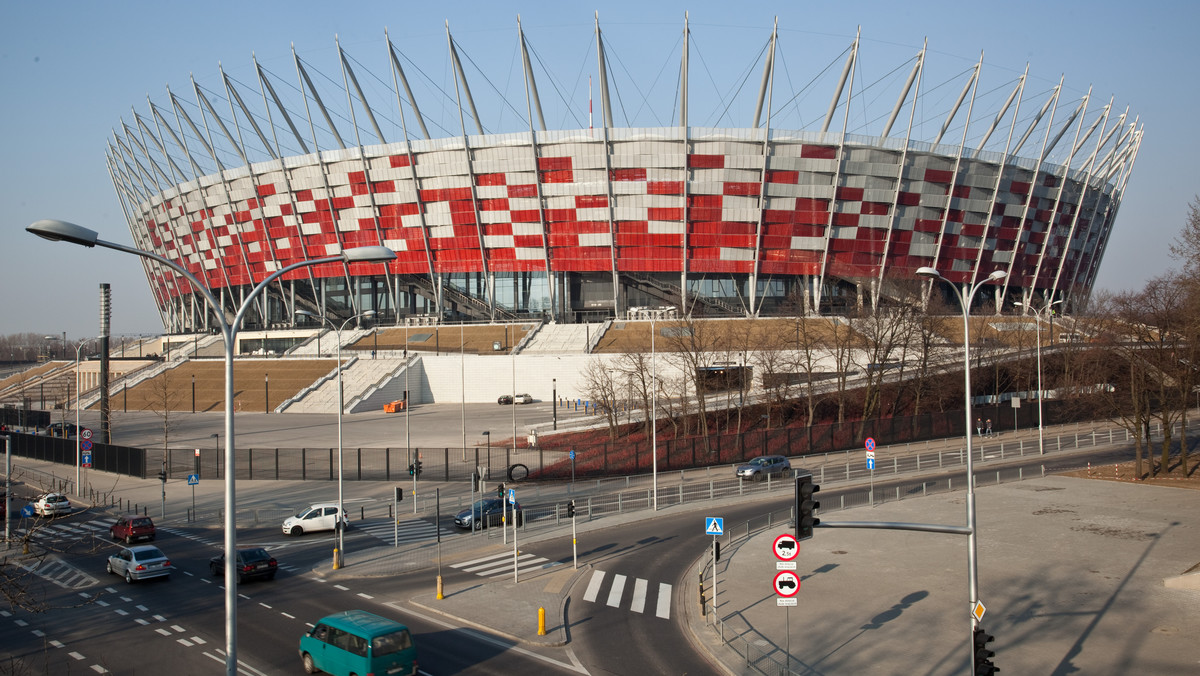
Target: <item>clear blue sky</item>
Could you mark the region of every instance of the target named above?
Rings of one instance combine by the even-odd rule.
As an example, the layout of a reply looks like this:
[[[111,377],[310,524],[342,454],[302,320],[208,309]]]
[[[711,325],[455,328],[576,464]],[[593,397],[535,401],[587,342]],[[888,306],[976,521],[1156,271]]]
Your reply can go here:
[[[586,124],[586,77],[596,72],[592,25],[597,10],[621,100],[614,103],[619,127],[672,125],[684,10],[690,11],[692,35],[690,113],[693,126],[749,126],[762,66],[759,57],[777,13],[781,38],[774,127],[807,128],[825,112],[846,48],[861,25],[863,46],[859,73],[863,107],[851,107],[851,128],[877,133],[925,36],[930,52],[917,138],[929,141],[965,81],[961,75],[985,52],[980,94],[1002,99],[1028,61],[1031,77],[1023,116],[1040,106],[1046,93],[1065,75],[1064,106],[1071,106],[1093,86],[1093,113],[1109,98],[1145,123],[1145,139],[1100,273],[1098,289],[1132,289],[1172,265],[1167,248],[1179,230],[1197,187],[1195,167],[1200,156],[1199,89],[1191,83],[1199,58],[1193,44],[1200,4],[1190,1],[1129,3],[1092,1],[761,3],[609,2],[594,6],[567,2],[230,2],[214,0],[202,3],[140,2],[0,2],[0,74],[4,160],[0,165],[1,334],[31,331],[80,339],[98,333],[98,284],[107,281],[113,288],[113,335],[162,332],[141,266],[131,255],[42,241],[23,231],[35,219],[58,218],[93,227],[108,241],[132,242],[105,165],[105,148],[120,121],[147,110],[147,97],[162,103],[167,85],[187,99],[190,74],[207,89],[219,89],[218,63],[239,82],[252,83],[251,56],[289,83],[296,81],[289,48],[293,43],[303,60],[341,84],[334,48],[335,34],[359,67],[390,83],[383,31],[424,73],[417,96],[430,121],[457,134],[456,112],[431,87],[454,91],[444,35],[446,21],[470,63],[466,70],[487,132],[525,130],[515,35],[519,13],[529,42],[561,86],[561,96],[547,80],[538,80],[550,129]],[[789,88],[806,92],[786,113],[779,104]],[[515,103],[515,110],[499,106],[492,86]]]

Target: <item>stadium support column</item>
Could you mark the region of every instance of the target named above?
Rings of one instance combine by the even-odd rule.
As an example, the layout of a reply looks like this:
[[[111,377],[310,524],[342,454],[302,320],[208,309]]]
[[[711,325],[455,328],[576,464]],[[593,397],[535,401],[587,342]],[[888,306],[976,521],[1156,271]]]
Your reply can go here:
[[[100,290],[100,367],[99,380],[100,402],[100,443],[110,443],[109,373],[109,348],[111,309],[111,292],[109,283],[100,283]]]

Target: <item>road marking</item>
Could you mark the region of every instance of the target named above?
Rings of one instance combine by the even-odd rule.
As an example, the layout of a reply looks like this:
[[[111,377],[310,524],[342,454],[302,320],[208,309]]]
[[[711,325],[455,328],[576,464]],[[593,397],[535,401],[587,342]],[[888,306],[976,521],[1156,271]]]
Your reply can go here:
[[[461,568],[486,561],[490,561],[498,558],[511,556],[511,551],[481,558],[454,564],[451,564],[450,568]]]
[[[584,600],[590,602],[595,602],[604,578],[606,572],[599,570],[595,570],[584,595]]]
[[[659,590],[656,615],[661,618],[665,619],[669,619],[670,615],[670,603],[672,591],[672,585],[665,583],[660,583]]]
[[[613,578],[613,582],[607,600],[607,605],[611,607],[619,607],[626,579],[625,575],[616,574]]]
[[[638,613],[643,613],[645,605],[647,589],[647,581],[639,577],[635,582],[633,593],[633,597],[631,601],[631,610]]]
[[[586,675],[590,674],[579,661],[570,649],[566,649],[566,654],[570,660],[569,664],[534,652],[508,641],[494,638],[476,630],[451,624],[400,605],[390,602],[385,604],[401,612],[410,614],[453,631],[467,634],[480,641],[536,659],[555,665],[567,670]],[[602,571],[595,571],[599,574],[603,577]]]

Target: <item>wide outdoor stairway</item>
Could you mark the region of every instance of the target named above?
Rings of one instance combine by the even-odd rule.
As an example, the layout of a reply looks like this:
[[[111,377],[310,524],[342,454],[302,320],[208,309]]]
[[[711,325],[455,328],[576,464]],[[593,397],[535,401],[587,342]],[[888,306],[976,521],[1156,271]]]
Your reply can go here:
[[[342,351],[344,366],[342,373],[343,402],[347,407],[345,412],[349,413],[360,408],[356,404],[356,400],[365,392],[377,385],[386,385],[393,373],[401,373],[405,360],[401,358],[383,358],[373,359],[360,353],[355,353],[348,357],[346,351]],[[309,391],[300,393],[299,399],[286,406],[283,410],[289,413],[335,413],[337,409],[337,381],[336,372],[331,368],[329,373]],[[388,401],[402,397],[402,393],[395,396],[388,395]],[[379,410],[382,405],[369,407],[373,410]]]
[[[585,353],[592,334],[601,329],[602,324],[558,324],[548,323],[543,324],[528,344],[521,349],[521,354]]]

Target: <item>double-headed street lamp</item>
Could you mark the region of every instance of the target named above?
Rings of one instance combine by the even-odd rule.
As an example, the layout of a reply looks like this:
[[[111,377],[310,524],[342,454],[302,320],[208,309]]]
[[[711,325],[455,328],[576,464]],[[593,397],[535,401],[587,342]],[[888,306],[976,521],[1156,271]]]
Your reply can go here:
[[[1014,305],[1032,311],[1035,316],[1037,376],[1038,390],[1037,400],[1038,406],[1038,414],[1039,454],[1044,455],[1044,441],[1042,401],[1044,396],[1044,391],[1042,385],[1042,366],[1040,344],[1040,325],[1043,314],[1053,315],[1053,306],[1064,302],[1060,299],[1044,305],[1039,309],[1035,309],[1030,305],[1015,301]]]
[[[221,329],[225,347],[225,460],[226,464],[224,514],[224,550],[226,562],[237,561],[235,474],[234,389],[233,367],[237,334],[247,313],[254,305],[257,297],[269,284],[290,271],[300,268],[328,263],[381,262],[395,259],[395,253],[384,246],[369,246],[343,250],[340,255],[303,261],[285,266],[264,278],[245,296],[232,323],[226,320],[225,310],[209,288],[184,266],[155,253],[116,243],[101,240],[97,232],[75,224],[57,220],[41,220],[27,227],[27,231],[52,241],[64,241],[91,248],[97,246],[127,253],[152,260],[171,269],[189,281],[209,305]],[[237,580],[235,566],[227,564],[225,568],[226,676],[237,676]]]
[[[1005,278],[1008,274],[1002,270],[995,270],[984,279],[972,285],[965,282],[959,287],[944,277],[933,267],[921,267],[915,273],[920,276],[943,281],[953,290],[961,305],[963,321],[966,456],[967,487],[966,492],[968,539],[968,573],[972,633],[977,623],[975,611],[978,599],[977,536],[973,464],[972,459],[972,395],[970,373],[970,343],[969,320],[970,310],[975,293],[984,285]],[[973,632],[972,634],[972,661],[974,656]]]
[[[328,324],[335,333],[337,344],[336,360],[337,364],[337,425],[338,453],[337,457],[338,467],[338,512],[335,523],[338,540],[338,546],[334,556],[333,567],[336,570],[342,567],[344,559],[344,525],[342,521],[343,509],[343,447],[342,418],[344,407],[342,376],[343,365],[341,359],[341,332],[350,322],[363,317],[370,318],[375,316],[375,310],[368,310],[347,318],[339,327],[332,323],[327,317],[306,310],[296,310],[294,315],[309,317]]]

